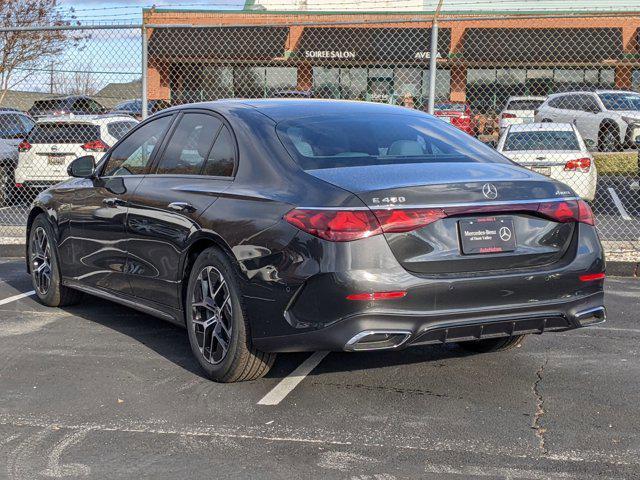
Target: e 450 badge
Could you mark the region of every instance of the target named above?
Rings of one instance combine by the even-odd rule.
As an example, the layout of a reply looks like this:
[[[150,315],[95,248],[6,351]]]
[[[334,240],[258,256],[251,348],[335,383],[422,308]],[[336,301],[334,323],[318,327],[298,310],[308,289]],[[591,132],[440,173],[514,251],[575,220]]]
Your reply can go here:
[[[372,199],[372,203],[375,204],[384,204],[389,205],[406,202],[406,198],[402,196],[394,197],[396,196],[392,197],[386,197],[382,198],[378,197],[373,197]]]

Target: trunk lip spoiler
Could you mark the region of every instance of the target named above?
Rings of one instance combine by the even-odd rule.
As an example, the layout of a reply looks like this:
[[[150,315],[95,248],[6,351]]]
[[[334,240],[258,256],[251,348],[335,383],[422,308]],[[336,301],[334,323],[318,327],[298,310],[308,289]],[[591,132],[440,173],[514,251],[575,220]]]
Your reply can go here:
[[[581,197],[576,196],[572,197],[559,197],[534,199],[503,201],[469,202],[442,204],[425,204],[407,205],[403,204],[383,205],[373,205],[358,207],[349,207],[345,206],[331,207],[320,207],[300,206],[295,208],[310,210],[347,210],[351,211],[358,210],[381,210],[404,209],[414,209],[443,208],[477,206],[484,206],[517,205],[545,203],[551,202],[574,201],[581,200]]]

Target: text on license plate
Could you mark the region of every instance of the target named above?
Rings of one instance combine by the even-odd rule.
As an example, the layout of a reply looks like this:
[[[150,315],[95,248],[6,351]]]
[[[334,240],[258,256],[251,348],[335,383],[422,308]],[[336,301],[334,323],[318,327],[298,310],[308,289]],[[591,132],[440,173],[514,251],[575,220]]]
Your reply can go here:
[[[47,157],[48,161],[48,165],[62,165],[65,163],[66,157],[62,156],[49,156]]]
[[[546,176],[550,176],[551,174],[551,168],[549,167],[530,167],[534,172],[539,173]]]
[[[462,254],[471,254],[496,253],[515,251],[516,247],[516,242],[513,218],[509,217],[481,217],[471,220],[459,220],[459,226]]]

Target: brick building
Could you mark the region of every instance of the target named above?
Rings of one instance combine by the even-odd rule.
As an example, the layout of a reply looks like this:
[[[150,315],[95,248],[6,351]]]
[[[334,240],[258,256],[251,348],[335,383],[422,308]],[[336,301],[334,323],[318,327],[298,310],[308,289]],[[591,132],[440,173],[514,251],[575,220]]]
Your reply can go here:
[[[147,9],[144,13],[148,42],[148,90],[150,99],[165,99],[177,103],[219,98],[294,95],[399,102],[408,95],[419,109],[427,100],[432,12],[378,12],[362,13],[259,11],[231,11],[221,12]],[[544,95],[558,91],[579,88],[603,88],[638,89],[640,85],[640,13],[549,16],[501,13],[486,14],[475,12],[471,15],[441,16],[439,23],[436,93],[439,100],[468,101],[477,112],[490,113],[500,109],[509,95]]]

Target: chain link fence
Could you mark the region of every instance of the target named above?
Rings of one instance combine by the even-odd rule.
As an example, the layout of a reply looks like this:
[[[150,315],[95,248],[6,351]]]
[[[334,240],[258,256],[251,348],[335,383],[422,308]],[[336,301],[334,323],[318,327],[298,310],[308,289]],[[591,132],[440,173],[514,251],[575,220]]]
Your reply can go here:
[[[66,167],[73,158],[89,153],[100,156],[142,118],[170,105],[227,98],[328,98],[381,102],[433,112],[438,118],[487,143],[520,165],[563,182],[592,205],[600,233],[610,257],[637,260],[640,249],[640,203],[638,150],[635,142],[640,133],[640,89],[640,16],[441,17],[434,29],[432,16],[351,15],[328,21],[326,16],[271,16],[266,24],[263,15],[193,14],[187,27],[180,19],[152,15],[143,26],[102,26],[24,30],[0,29],[0,109],[0,238],[22,240],[29,204],[38,191],[66,178]],[[25,51],[41,48],[42,54],[19,61]]]

